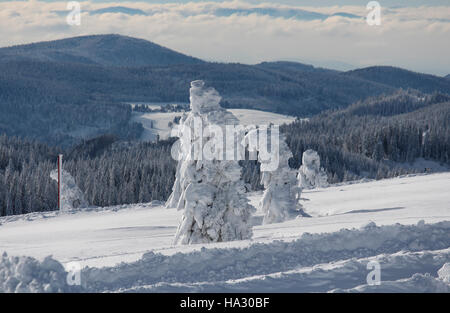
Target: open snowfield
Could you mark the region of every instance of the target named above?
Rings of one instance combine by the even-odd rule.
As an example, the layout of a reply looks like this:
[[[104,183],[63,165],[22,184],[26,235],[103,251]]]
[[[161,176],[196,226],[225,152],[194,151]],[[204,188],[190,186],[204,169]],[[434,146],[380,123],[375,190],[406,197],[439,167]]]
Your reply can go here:
[[[50,255],[63,264],[77,260],[82,267],[82,287],[84,291],[181,292],[259,292],[308,292],[415,291],[450,292],[450,173],[428,174],[336,186],[306,191],[302,194],[305,211],[312,216],[269,225],[261,225],[262,211],[254,215],[254,235],[252,240],[203,245],[173,246],[172,241],[182,212],[157,205],[143,204],[93,209],[84,212],[60,214],[56,212],[40,213],[0,218],[0,253],[5,250],[9,256],[0,257],[0,291],[18,287],[17,282],[36,280],[34,290],[53,290],[72,291],[71,287],[64,285],[65,274],[59,263],[44,257]],[[366,277],[370,270],[366,267],[368,262],[376,260],[381,265],[381,286],[367,285]],[[261,194],[255,192],[249,196],[253,204],[257,203]],[[10,256],[30,256],[38,260],[23,258],[14,260]],[[54,273],[51,283],[46,280],[46,272]],[[17,279],[16,284],[7,281],[8,275]]]
[[[169,122],[173,121],[175,117],[179,117],[183,114],[182,112],[150,113],[142,113],[134,112],[133,121],[143,124],[144,130],[141,139],[143,141],[154,141],[157,135],[159,135],[161,139],[167,139],[170,135],[170,131]],[[232,112],[239,120],[242,125],[268,125],[272,123],[275,125],[279,125],[292,123],[295,119],[295,117],[257,110],[245,109],[229,109],[228,111]]]

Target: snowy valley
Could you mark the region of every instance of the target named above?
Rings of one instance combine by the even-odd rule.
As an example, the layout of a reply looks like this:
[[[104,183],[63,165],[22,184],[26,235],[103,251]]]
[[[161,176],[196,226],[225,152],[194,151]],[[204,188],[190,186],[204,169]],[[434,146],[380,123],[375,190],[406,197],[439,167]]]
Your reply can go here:
[[[159,134],[159,139],[166,139],[170,137],[171,128],[170,124],[175,124],[173,119],[180,118],[183,114],[183,112],[164,112],[146,113],[134,112],[132,121],[142,124],[144,130],[139,140],[146,141],[154,141]],[[296,119],[291,116],[257,110],[247,109],[230,109],[229,111],[236,116],[242,125],[260,125],[272,123],[277,125],[288,124],[294,121]]]

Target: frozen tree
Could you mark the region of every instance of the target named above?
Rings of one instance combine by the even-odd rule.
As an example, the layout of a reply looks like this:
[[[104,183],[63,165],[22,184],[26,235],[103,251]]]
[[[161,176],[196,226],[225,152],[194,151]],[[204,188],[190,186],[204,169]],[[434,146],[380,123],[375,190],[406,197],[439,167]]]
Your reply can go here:
[[[174,146],[175,149],[172,149],[172,154],[176,155],[172,155],[176,160],[180,160],[180,162],[178,162],[176,170],[176,175],[174,184],[172,188],[172,192],[169,197],[165,204],[166,209],[167,208],[178,208],[178,204],[180,200],[182,191],[181,188],[181,167],[183,164],[182,159],[183,161],[183,156],[180,151],[181,151],[181,147]],[[180,142],[176,142],[177,145]]]
[[[241,180],[241,168],[237,160],[224,160],[223,144],[220,150],[220,142],[224,143],[225,124],[237,125],[238,121],[234,115],[220,107],[220,95],[212,88],[205,88],[203,80],[191,82],[190,97],[191,112],[181,118],[177,135],[180,139],[176,149],[171,153],[179,160],[173,192],[165,206],[170,207],[176,207],[184,212],[174,240],[176,244],[190,244],[239,240],[251,238],[252,233],[250,220],[253,210],[244,194],[245,190],[244,184]]]
[[[61,202],[61,206],[60,211],[67,211],[75,209],[87,207],[88,204],[84,197],[83,193],[76,184],[74,179],[67,171],[63,170],[62,173],[62,187]],[[57,182],[58,180],[58,170],[54,170],[50,173],[50,177]]]
[[[289,167],[288,161],[292,157],[292,153],[287,145],[285,141],[285,136],[279,136],[278,153],[278,166],[275,170],[267,168],[267,160],[262,160],[260,151],[258,159],[261,163],[261,184],[265,187],[264,192],[259,204],[260,208],[264,214],[263,224],[266,224],[282,222],[304,213],[298,201],[300,197],[301,190],[297,185],[296,172]],[[271,144],[272,148],[276,145]]]
[[[313,150],[309,149],[303,152],[302,159],[302,165],[299,170],[298,176],[299,186],[303,189],[310,189],[318,187],[323,187],[327,185],[327,175],[324,170],[324,169],[320,167],[320,158],[317,152]]]

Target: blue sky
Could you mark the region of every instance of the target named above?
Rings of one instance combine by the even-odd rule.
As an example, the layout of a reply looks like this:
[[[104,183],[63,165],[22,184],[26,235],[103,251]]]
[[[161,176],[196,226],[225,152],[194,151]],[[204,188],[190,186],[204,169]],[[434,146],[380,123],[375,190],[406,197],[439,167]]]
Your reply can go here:
[[[81,26],[71,26],[66,23],[67,1],[0,1],[0,46],[5,46],[91,34],[116,33],[146,39],[175,50],[207,60],[253,64],[263,61],[290,60],[343,70],[374,65],[390,65],[438,75],[450,74],[450,1],[436,0],[419,1],[413,0],[380,0],[382,17],[380,26],[368,26],[365,19],[368,13],[366,6],[369,1],[351,0],[334,1],[324,0],[279,0],[259,1],[251,0],[229,1],[209,1],[181,0],[171,1],[151,0],[135,2],[117,0],[113,1],[98,0],[81,2]]]

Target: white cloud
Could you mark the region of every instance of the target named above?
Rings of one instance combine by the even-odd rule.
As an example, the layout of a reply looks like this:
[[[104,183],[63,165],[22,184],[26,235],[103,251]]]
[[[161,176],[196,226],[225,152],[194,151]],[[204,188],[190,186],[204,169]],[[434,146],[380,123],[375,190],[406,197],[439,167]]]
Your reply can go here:
[[[450,7],[431,7],[388,9],[382,10],[382,26],[368,26],[363,18],[350,18],[335,16],[325,19],[305,20],[256,14],[223,16],[218,16],[214,13],[220,8],[238,9],[269,8],[282,10],[289,9],[300,9],[329,15],[339,12],[351,13],[360,16],[366,16],[367,12],[365,6],[339,6],[315,8],[287,6],[268,3],[256,5],[238,1],[216,3],[152,4],[135,2],[105,3],[80,2],[83,13],[80,26],[67,26],[65,16],[54,12],[66,9],[67,2],[46,2],[32,1],[30,2],[0,2],[0,46],[5,46],[80,35],[106,33],[117,33],[147,39],[176,50],[208,60],[253,63],[265,60],[276,60],[281,59],[314,61],[318,63],[332,60],[362,66],[381,64],[400,66],[414,70],[442,74],[450,74],[450,34]],[[121,13],[110,13],[90,15],[88,11],[115,6],[121,6],[143,10],[149,15],[129,15]]]

